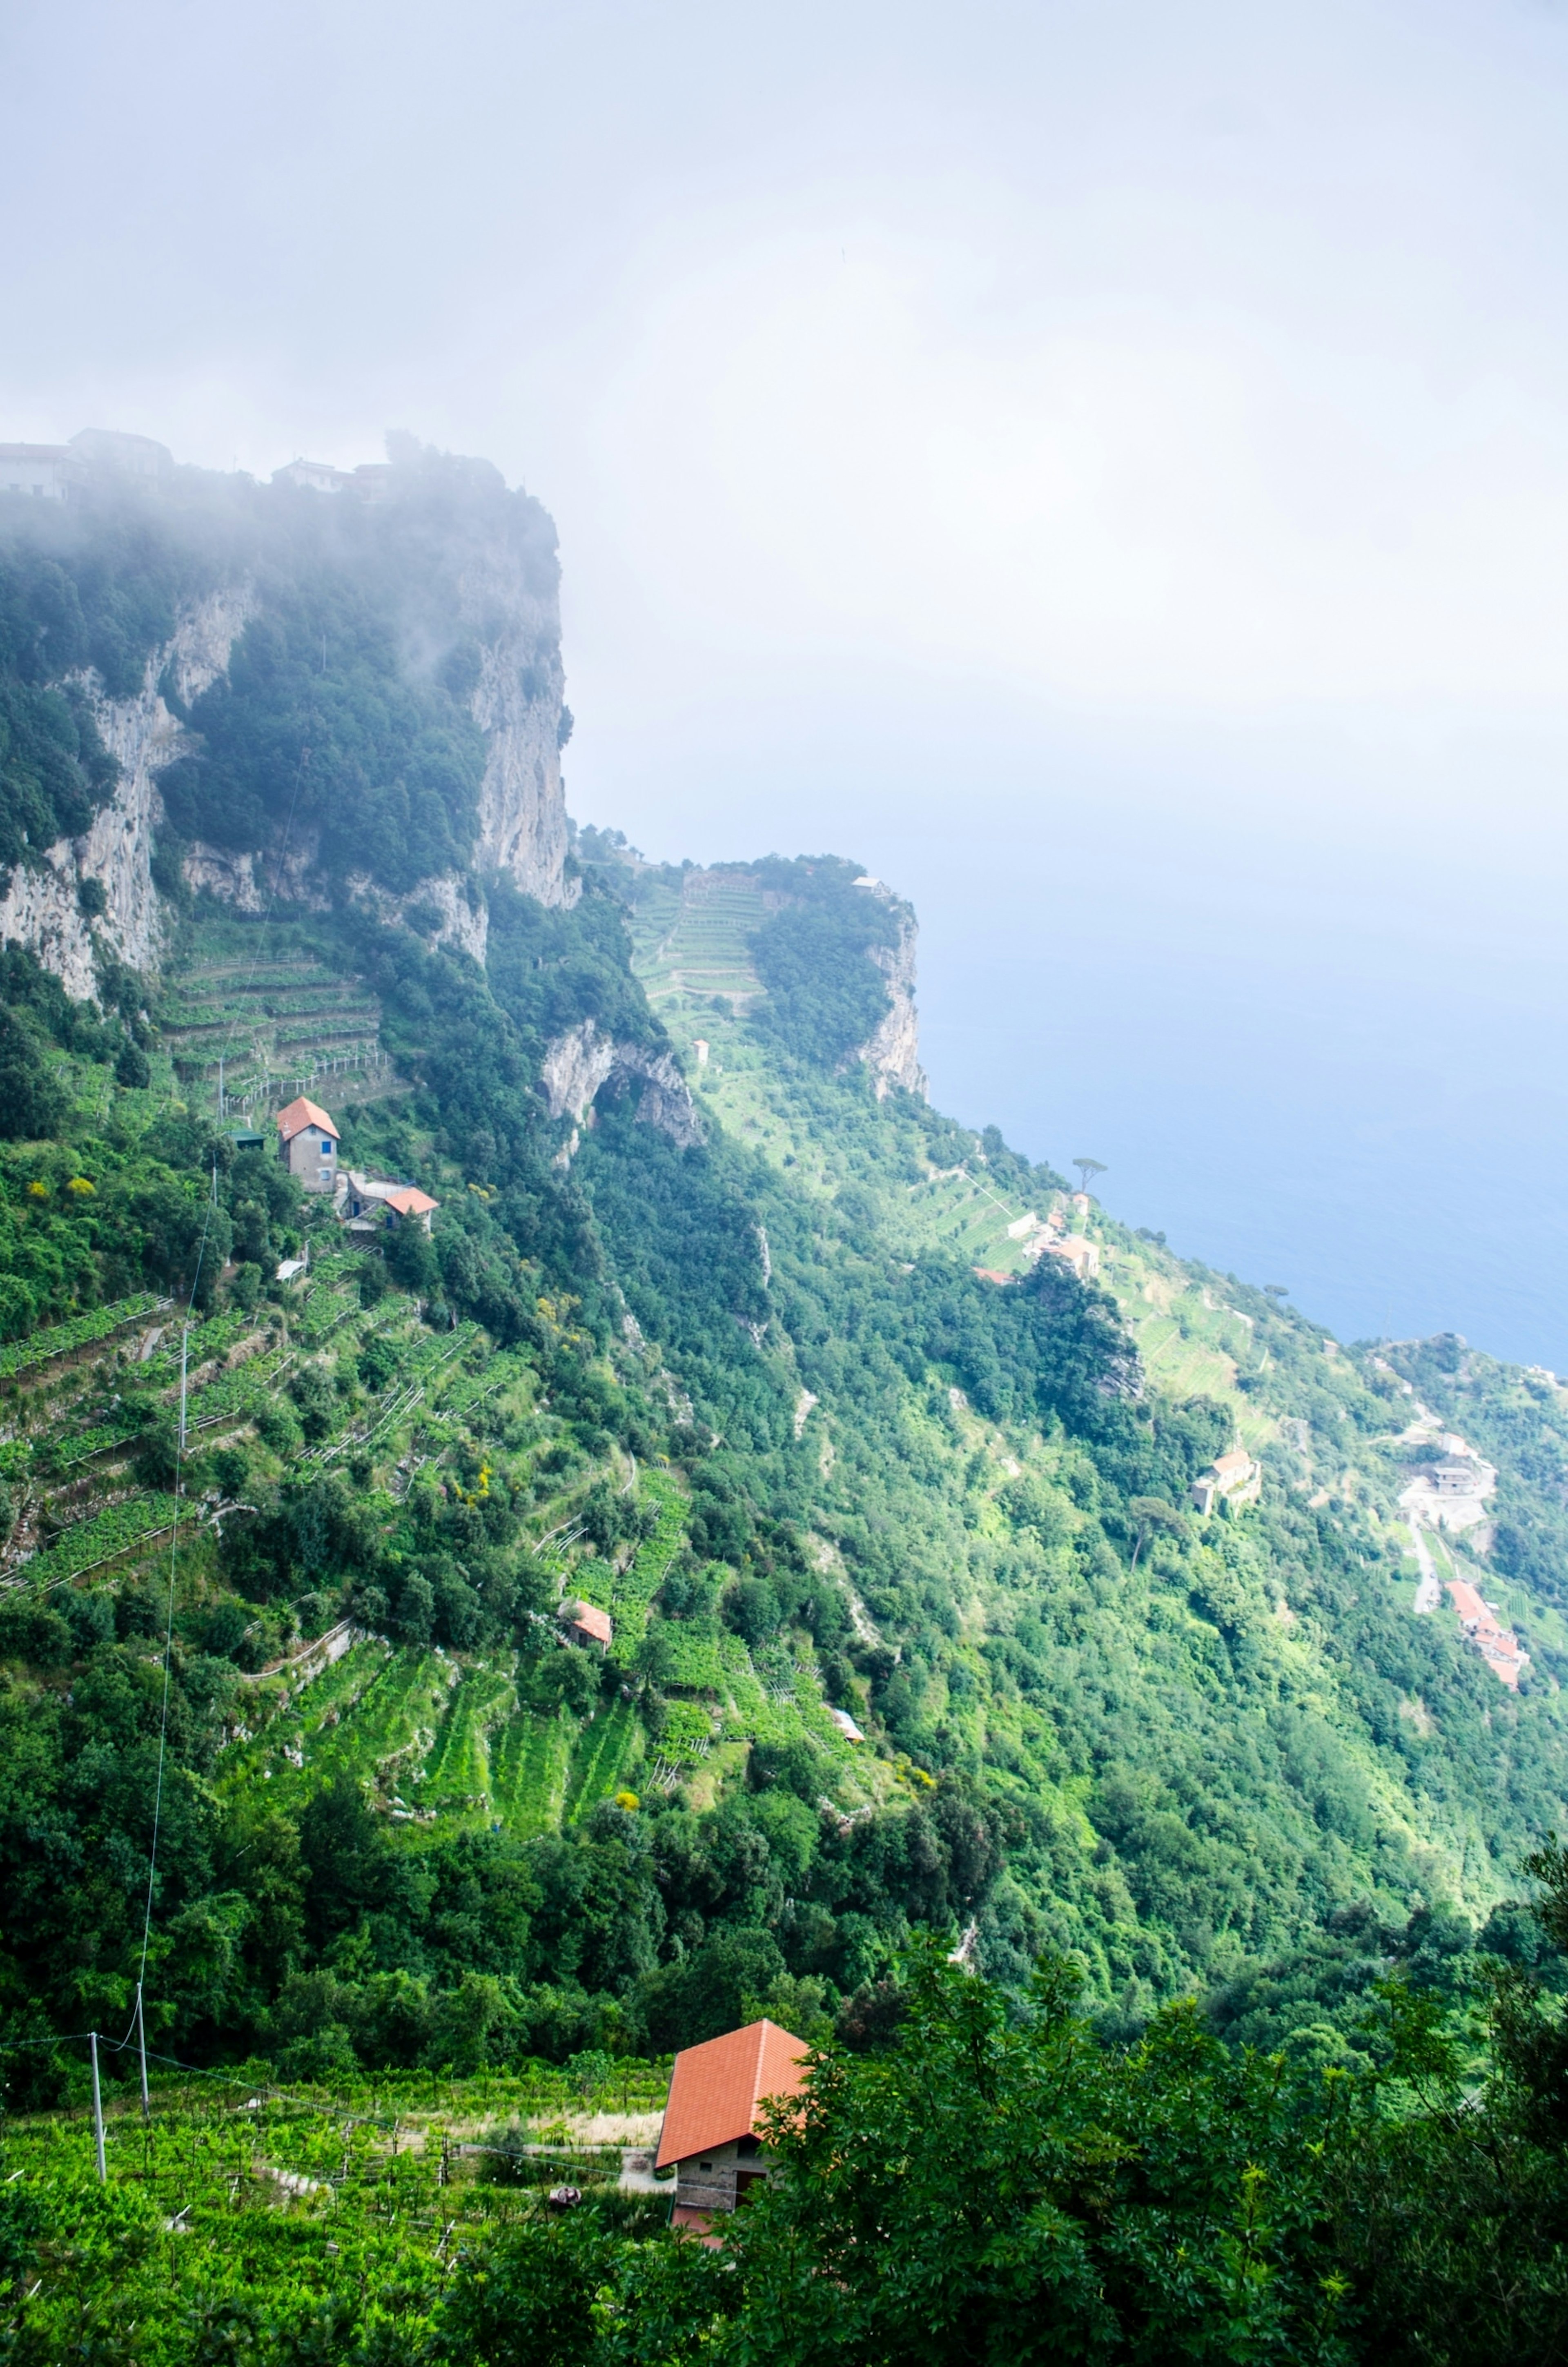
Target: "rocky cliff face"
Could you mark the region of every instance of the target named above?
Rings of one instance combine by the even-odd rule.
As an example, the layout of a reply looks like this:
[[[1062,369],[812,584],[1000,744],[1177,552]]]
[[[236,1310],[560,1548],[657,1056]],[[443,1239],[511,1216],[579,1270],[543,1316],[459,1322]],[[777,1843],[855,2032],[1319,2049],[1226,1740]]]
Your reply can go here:
[[[431,582],[446,621],[478,648],[478,672],[468,703],[487,743],[472,866],[480,874],[506,873],[518,889],[550,907],[576,902],[581,883],[566,875],[568,832],[560,764],[564,714],[558,566],[552,524],[539,504],[521,493],[507,493],[499,473],[482,462],[443,462],[438,455],[413,453],[403,494],[421,521],[415,536],[429,543]],[[434,511],[422,508],[427,488],[446,484],[450,506]]]
[[[918,1022],[914,998],[916,967],[917,926],[913,912],[901,905],[899,912],[899,935],[895,946],[871,947],[868,957],[883,974],[892,1007],[859,1050],[858,1058],[870,1069],[878,1099],[883,1099],[893,1085],[925,1095],[927,1082],[918,1058]]]
[[[657,1127],[680,1147],[689,1147],[702,1140],[700,1124],[687,1084],[671,1053],[655,1053],[605,1035],[591,1018],[557,1037],[548,1048],[540,1070],[550,1116],[556,1121],[569,1116],[575,1126],[584,1122],[601,1090],[626,1091],[639,1088],[638,1118]],[[574,1135],[566,1155],[575,1144]]]
[[[78,1001],[96,993],[93,930],[118,957],[139,970],[154,969],[163,948],[165,921],[151,872],[154,829],[161,814],[155,776],[181,752],[185,733],[157,688],[167,671],[182,704],[195,698],[225,669],[232,643],[252,610],[253,595],[237,585],[194,603],[180,617],[174,636],[146,661],[142,689],[131,698],[109,699],[87,679],[99,733],[122,769],[116,792],[82,838],[58,841],[47,850],[40,867],[17,867],[0,907],[0,936],[27,946]],[[81,910],[81,889],[90,879],[104,890],[105,911],[91,925]]]
[[[559,651],[551,645],[551,663],[544,670],[522,654],[530,645],[527,614],[484,649],[481,679],[473,695],[472,712],[486,735],[487,752],[475,861],[481,871],[505,871],[522,890],[548,906],[571,905],[581,892],[580,881],[566,878],[567,824],[558,752],[563,687]]]
[[[372,511],[356,491],[310,493],[316,514],[271,513],[266,493],[255,515],[254,550],[234,539],[226,493],[217,487],[204,524],[199,492],[187,513],[194,531],[229,534],[231,576],[253,569],[258,582],[281,566],[346,566],[392,590],[413,672],[457,655],[469,669],[465,698],[484,739],[484,763],[470,861],[395,896],[367,875],[347,879],[347,892],[388,921],[409,917],[424,934],[484,961],[488,928],[483,880],[500,873],[546,906],[574,904],[581,884],[568,870],[568,831],[560,766],[564,718],[555,530],[544,511],[486,463],[452,459],[401,440],[392,466],[378,474]],[[122,770],[117,792],[83,838],[51,844],[40,865],[17,868],[0,902],[0,936],[24,943],[80,998],[95,991],[94,938],[137,969],[154,970],[165,944],[166,922],[151,873],[155,832],[163,818],[157,775],[197,746],[158,692],[165,679],[176,705],[186,708],[226,670],[234,638],[265,604],[249,584],[235,582],[182,611],[172,640],[149,654],[140,692],[132,697],[93,697],[98,729]],[[265,911],[274,899],[323,911],[344,889],[318,859],[322,817],[291,824],[287,841],[247,853],[195,839],[184,855],[186,883],[250,913]],[[102,885],[105,910],[90,918],[81,908],[87,881]],[[144,488],[153,526],[164,522],[157,493]],[[301,489],[289,485],[278,499],[298,504]]]

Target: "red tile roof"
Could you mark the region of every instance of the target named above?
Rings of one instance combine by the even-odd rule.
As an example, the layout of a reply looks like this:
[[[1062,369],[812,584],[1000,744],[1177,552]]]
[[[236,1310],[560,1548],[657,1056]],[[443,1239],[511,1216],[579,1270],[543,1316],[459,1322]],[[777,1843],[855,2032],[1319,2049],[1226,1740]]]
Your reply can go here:
[[[437,1209],[439,1203],[415,1187],[404,1186],[386,1194],[384,1203],[403,1217],[420,1215]]]
[[[656,2163],[661,2168],[757,2132],[761,2103],[767,2098],[793,2096],[801,2090],[806,2044],[767,2019],[677,2054],[675,2061]]]
[[[278,1114],[276,1124],[282,1139],[287,1142],[305,1127],[313,1127],[325,1131],[336,1141],[339,1138],[339,1132],[333,1119],[314,1103],[302,1096],[298,1098]]]
[[[613,1633],[612,1623],[608,1614],[581,1601],[564,1604],[562,1614],[575,1626],[607,1648],[611,1644]]]

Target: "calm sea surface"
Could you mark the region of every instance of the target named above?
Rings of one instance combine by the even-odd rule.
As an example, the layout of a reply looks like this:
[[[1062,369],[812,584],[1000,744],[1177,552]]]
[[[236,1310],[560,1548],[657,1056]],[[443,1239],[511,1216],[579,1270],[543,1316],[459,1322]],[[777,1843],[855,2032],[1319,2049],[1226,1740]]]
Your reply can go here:
[[[810,739],[790,714],[740,705],[642,732],[601,731],[574,810],[620,825],[652,854],[707,860],[831,847],[866,862],[915,902],[922,924],[920,999],[924,1056],[937,1104],[1063,1168],[1075,1153],[1102,1159],[1105,1205],[1221,1269],[1287,1287],[1301,1308],[1346,1339],[1452,1330],[1499,1355],[1568,1369],[1568,844],[1562,753],[1455,730],[1421,737],[1262,727],[1222,742],[956,712],[943,701],[899,719],[884,698],[877,730],[858,700],[824,729],[820,685]]]

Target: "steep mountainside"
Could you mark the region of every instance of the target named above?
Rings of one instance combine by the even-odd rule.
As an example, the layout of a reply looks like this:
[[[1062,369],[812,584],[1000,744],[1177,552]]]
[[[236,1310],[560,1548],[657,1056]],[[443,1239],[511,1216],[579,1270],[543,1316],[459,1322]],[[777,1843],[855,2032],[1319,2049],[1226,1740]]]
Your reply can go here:
[[[110,481],[61,518],[0,517],[7,952],[0,1072],[1,1840],[6,2021],[31,2037],[128,2012],[146,1934],[148,2018],[182,2054],[265,2051],[295,2072],[682,2044],[760,2005],[796,2029],[873,2030],[900,1948],[925,1924],[1013,1986],[1048,1942],[1077,1953],[1108,2027],[1196,1989],[1221,2028],[1329,2056],[1353,2048],[1355,2000],[1392,1960],[1443,1979],[1473,1942],[1517,1947],[1516,1869],[1564,1806],[1563,1390],[1445,1342],[1346,1349],[1272,1295],[1195,1265],[925,1100],[914,1024],[914,916],[887,888],[831,855],[702,870],[647,866],[612,832],[566,832],[556,760],[562,712],[550,522],[482,466],[401,452],[374,499],[178,477],[154,496]],[[277,1161],[274,1113],[303,1093],[341,1128],[340,1165],[433,1196],[432,1229],[304,1194]]]

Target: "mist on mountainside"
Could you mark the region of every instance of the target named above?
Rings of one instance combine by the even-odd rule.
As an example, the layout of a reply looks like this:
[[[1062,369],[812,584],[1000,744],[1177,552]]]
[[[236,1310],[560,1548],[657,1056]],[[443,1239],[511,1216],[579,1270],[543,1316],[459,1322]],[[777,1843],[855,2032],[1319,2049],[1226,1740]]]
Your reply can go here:
[[[0,496],[4,1014],[0,1014],[0,1722],[6,1731],[1,2025],[12,2107],[53,2115],[76,2093],[78,2033],[124,2022],[170,2064],[330,2101],[387,2081],[412,2112],[422,2078],[512,2082],[484,2158],[576,2167],[562,2095],[623,2104],[661,2059],[765,2019],[849,2065],[971,2010],[1068,2039],[1117,2089],[1131,2146],[1150,2144],[1142,2067],[1191,2044],[1181,2071],[1301,2188],[1302,2229],[1324,2223],[1324,2074],[1376,2125],[1389,2063],[1460,2061],[1471,2003],[1504,1980],[1486,2076],[1521,2129],[1568,1971],[1523,1886],[1565,1814],[1568,1390],[1455,1338],[1341,1343],[1278,1285],[1195,1262],[1101,1203],[1083,1144],[1043,1162],[934,1105],[920,1060],[915,912],[894,882],[822,847],[715,865],[648,861],[618,828],[569,821],[554,527],[493,469],[405,442],[353,473],[295,462],[266,485],[181,469],[129,437],[57,455],[59,499]],[[1294,2313],[1333,2276],[1384,2311],[1372,2234],[1331,2259],[1278,2236]],[[1290,2132],[1253,2086],[1249,2047],[1290,2066]],[[309,2183],[256,2206],[268,2239],[310,2215]]]

